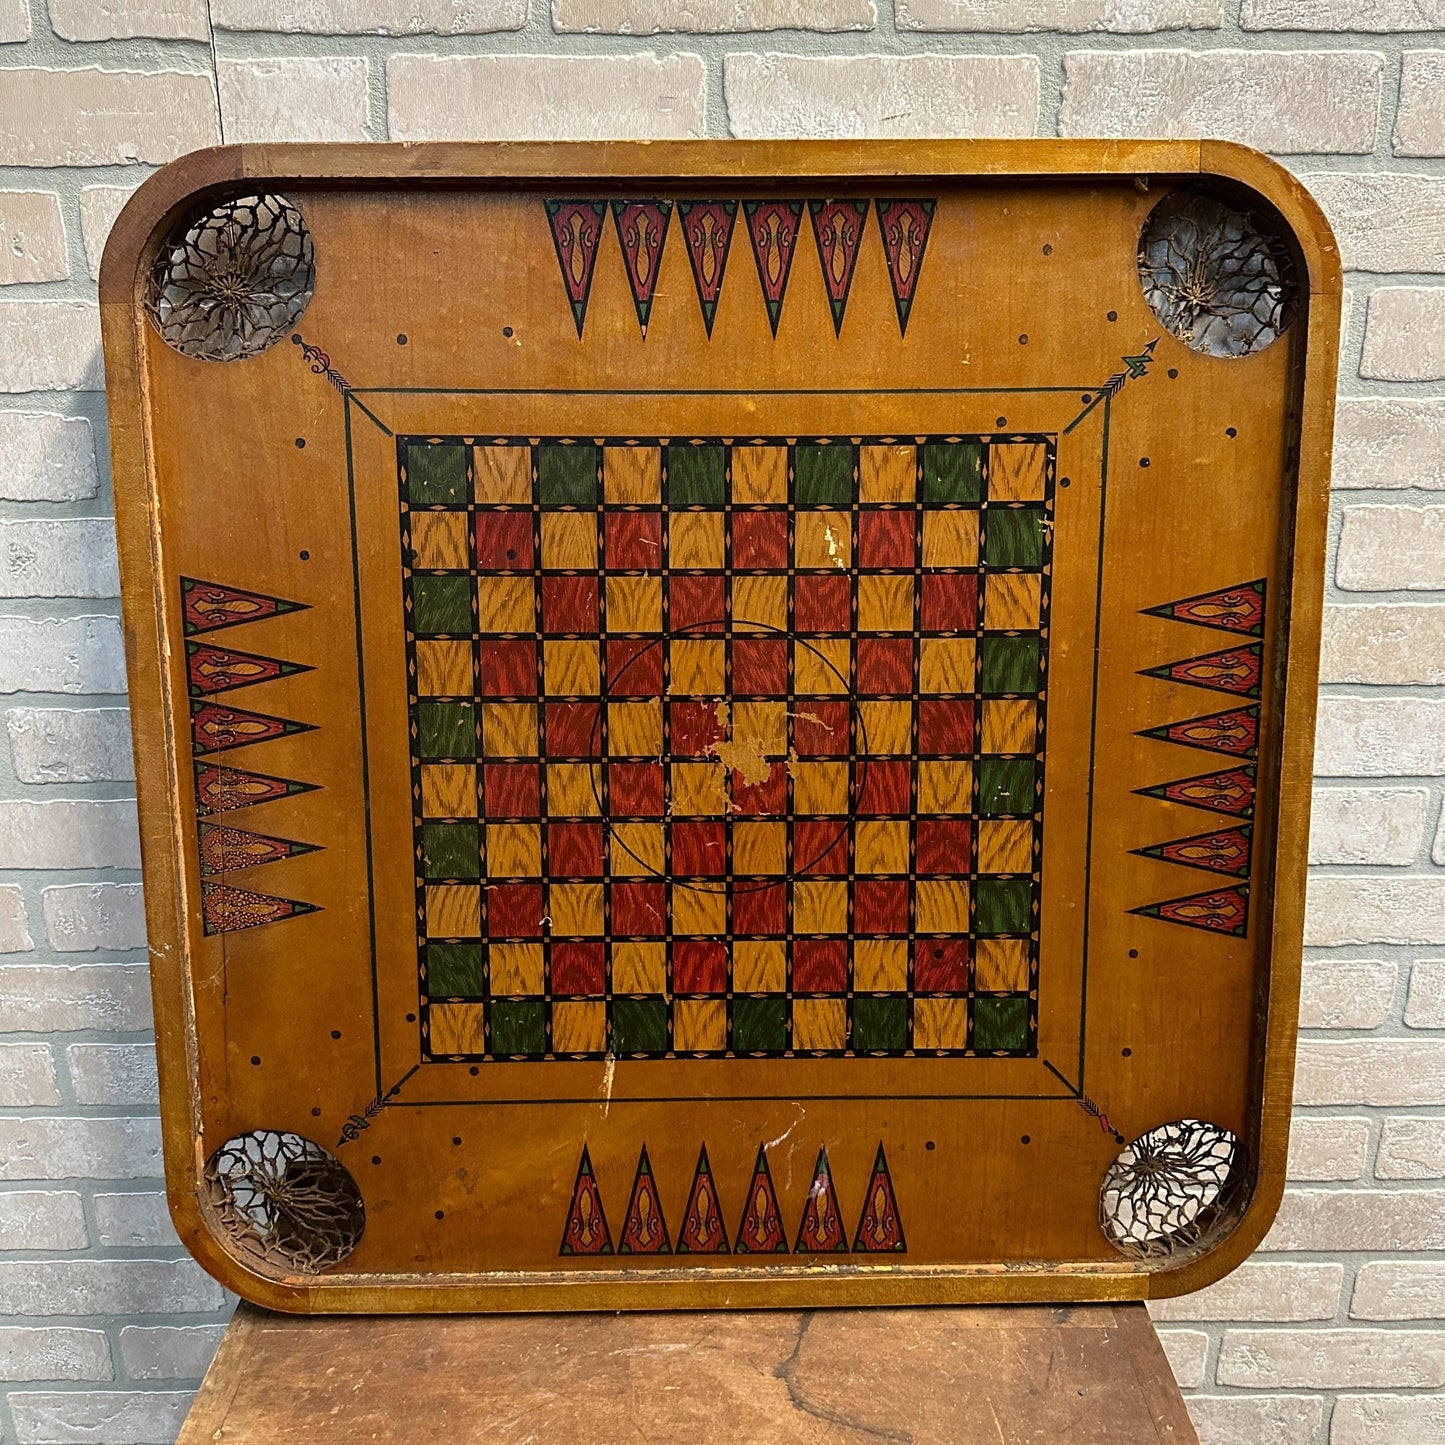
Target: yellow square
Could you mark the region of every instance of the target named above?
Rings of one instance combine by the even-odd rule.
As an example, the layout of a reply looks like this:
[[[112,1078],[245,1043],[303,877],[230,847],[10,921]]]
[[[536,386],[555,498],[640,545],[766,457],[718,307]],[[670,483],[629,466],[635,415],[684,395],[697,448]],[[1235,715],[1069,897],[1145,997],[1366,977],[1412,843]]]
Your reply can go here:
[[[437,512],[413,511],[410,515],[410,523],[414,568],[422,570],[467,570],[470,564],[468,540],[468,518],[465,512]]]
[[[780,576],[755,576],[743,575],[734,578],[732,586],[732,618],[734,630],[739,633],[766,633],[774,629],[785,631],[787,627],[787,578]],[[748,628],[747,623],[763,624],[757,628]]]
[[[603,483],[604,499],[607,504],[656,504],[661,500],[661,450],[657,447],[606,446],[603,452]]]
[[[472,662],[472,644],[461,641],[423,641],[416,642],[417,682],[418,695],[426,697],[447,696],[473,697],[475,693]]]
[[[995,443],[990,447],[988,470],[988,493],[991,501],[1039,501],[1044,499],[1047,461],[1047,446],[1042,443]]]
[[[719,761],[714,760],[705,762],[676,762],[669,765],[671,814],[682,817],[714,816],[728,813],[730,806],[726,770]]]
[[[967,1000],[962,998],[918,998],[914,1004],[913,1047],[919,1050],[964,1050],[967,1046]]]
[[[672,884],[669,888],[673,932],[677,937],[722,936],[726,934],[726,893],[720,889],[690,887],[682,884]]]
[[[787,831],[784,823],[736,821],[733,825],[733,872],[741,876],[781,874],[787,872]]]
[[[484,1009],[481,1003],[459,1003],[447,1004],[433,1003],[428,1010],[431,1053],[435,1055],[482,1054],[486,1052],[484,1033]]]
[[[481,632],[535,636],[537,627],[535,582],[531,576],[481,576],[476,579],[479,625]]]
[[[599,780],[594,777],[593,767],[586,763],[548,763],[546,767],[546,812],[553,817],[586,817],[597,816],[599,812],[596,788]]]
[[[547,511],[541,515],[541,565],[545,568],[584,571],[597,567],[599,518],[595,512],[569,512]]]
[[[732,712],[732,737],[734,742],[743,744],[765,758],[781,758],[787,754],[787,705],[780,701],[742,701],[734,704]]]
[[[600,692],[599,642],[592,640],[546,640],[543,644],[544,675],[546,692],[551,697],[566,697],[597,696]]]
[[[793,886],[794,903],[793,916],[794,931],[798,934],[836,934],[848,932],[848,885],[842,881],[810,881],[796,881]]]
[[[445,764],[423,764],[421,768],[422,814],[428,818],[447,818],[476,817],[478,812],[477,775],[475,768],[469,765]]]
[[[973,638],[963,637],[943,638],[925,637],[919,641],[920,691],[926,693],[966,694],[975,691],[975,647]]]
[[[846,1000],[840,998],[820,999],[799,998],[793,1001],[793,1049],[802,1052],[837,1051],[846,1048]]]
[[[917,764],[918,788],[918,811],[920,815],[937,814],[965,814],[972,811],[972,764],[967,761],[946,761],[924,760]]]
[[[486,828],[485,849],[486,871],[489,878],[541,877],[540,825],[535,823],[489,823]]]
[[[971,567],[977,565],[979,557],[979,532],[978,513],[973,510],[930,510],[925,513],[923,528],[923,566],[928,567]]]
[[[906,701],[861,701],[858,705],[870,755],[910,755],[913,750],[912,734],[913,718],[913,705]]]
[[[914,582],[912,576],[899,574],[887,575],[863,574],[858,577],[858,630],[863,631],[912,632],[914,625]]]
[[[860,447],[860,501],[865,502],[914,502],[917,496],[916,473],[916,447],[912,444],[893,443],[884,445],[867,445]]]
[[[610,873],[617,877],[637,877],[662,875],[665,871],[665,840],[663,824],[621,821],[610,822],[607,845]]]
[[[851,685],[850,641],[846,638],[810,638],[807,642],[795,641],[793,645],[794,677],[794,692],[799,695],[845,694]]]
[[[961,931],[961,922],[969,918],[969,884],[961,880],[919,879],[915,886],[916,928],[919,933],[951,933]]]
[[[878,820],[864,819],[855,823],[855,871],[859,874],[907,874],[909,870],[909,823],[901,820]]]
[[[475,481],[474,488],[476,502],[486,504],[501,504],[530,505],[533,500],[531,454],[530,446],[504,446],[478,445],[473,452]]]
[[[481,930],[480,916],[481,888],[476,885],[431,885],[426,888],[426,935],[433,939],[479,937]]]
[[[674,695],[712,697],[722,696],[725,691],[725,645],[722,640],[684,638],[673,640],[670,647],[670,671],[669,692]]]
[[[785,991],[786,986],[787,957],[784,943],[780,940],[737,940],[732,947],[732,979],[734,990],[739,993],[773,993]]]
[[[789,765],[793,780],[793,811],[801,815],[846,815],[849,811],[849,780],[847,763],[836,761],[801,761]]]
[[[485,757],[534,757],[538,755],[537,706],[531,703],[483,703],[482,708],[482,750]]]
[[[901,992],[907,988],[908,968],[908,943],[903,940],[886,940],[860,939],[854,943],[854,988],[860,992]]]
[[[1033,871],[1033,843],[1034,823],[1027,819],[1013,820],[981,820],[978,824],[978,870],[984,873],[1029,873]]]
[[[665,945],[659,942],[617,942],[612,947],[612,991],[617,994],[660,994],[667,991],[666,963]]]
[[[679,999],[674,1006],[674,1052],[682,1053],[726,1052],[726,1003],[720,999]]]
[[[553,1052],[557,1054],[600,1054],[606,1052],[606,1006],[604,1001],[558,1001],[552,1005]]]
[[[985,578],[983,624],[989,631],[1031,631],[1040,628],[1042,577],[1036,573],[993,573]]]
[[[631,702],[609,702],[607,706],[607,752],[610,757],[660,757],[662,750],[662,704],[660,698]]]
[[[977,942],[975,956],[975,987],[981,991],[1023,992],[1029,988],[1029,941],[1022,939],[982,939]]]
[[[787,448],[774,446],[736,446],[732,447],[732,494],[735,504],[756,503],[787,503]]]
[[[832,569],[847,570],[851,564],[851,521],[848,513],[828,510],[798,512],[795,517],[794,566],[799,569]]]
[[[659,633],[662,629],[662,578],[658,576],[608,576],[606,580],[606,628],[609,633]]]
[[[716,511],[672,511],[668,516],[667,544],[668,566],[680,570],[708,569],[717,570],[724,568],[725,550],[724,513]]]
[[[540,942],[493,943],[488,950],[490,992],[495,995],[541,994],[545,991],[543,946]]]
[[[982,751],[989,753],[1034,753],[1037,746],[1037,728],[1038,704],[1035,699],[988,699],[983,702],[982,739]]]
[[[604,930],[603,885],[599,882],[581,883],[552,883],[548,890],[548,908],[551,932],[554,937],[601,935]]]

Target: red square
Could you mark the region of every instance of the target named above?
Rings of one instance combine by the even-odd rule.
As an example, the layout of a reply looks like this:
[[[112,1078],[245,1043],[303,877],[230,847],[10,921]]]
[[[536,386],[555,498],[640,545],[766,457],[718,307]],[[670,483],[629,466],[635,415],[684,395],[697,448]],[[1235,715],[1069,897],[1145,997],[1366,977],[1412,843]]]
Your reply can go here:
[[[564,878],[586,877],[591,878],[601,877],[603,873],[602,825],[598,823],[552,823],[547,828],[548,872],[554,876]]]
[[[477,565],[480,570],[514,571],[531,569],[534,564],[532,518],[530,512],[483,511],[477,514],[475,526]]]
[[[483,768],[481,807],[483,815],[488,818],[540,818],[540,769],[537,763],[487,763]]]
[[[758,887],[735,886],[733,900],[733,933],[739,936],[777,936],[786,933],[786,914],[787,894],[785,885],[781,881]]]
[[[673,991],[680,994],[697,993],[724,993],[727,986],[727,946],[719,940],[677,940],[673,947]]]
[[[522,883],[499,885],[485,890],[488,936],[494,938],[538,938],[542,936],[544,912],[541,883]]]
[[[810,700],[794,713],[794,747],[798,756],[803,758],[846,755],[849,751],[851,716],[851,706],[845,701]]]
[[[788,694],[788,656],[787,639],[782,636],[734,636],[731,643],[732,687],[735,696],[750,697],[782,697]]]
[[[607,511],[604,520],[604,567],[610,571],[659,571],[662,564],[662,532],[660,512],[621,512]]]
[[[595,758],[599,756],[601,743],[599,719],[600,704],[595,701],[545,703],[545,752],[552,759],[577,758]]]
[[[919,875],[967,874],[970,870],[971,838],[971,822],[965,819],[920,818],[917,825],[916,842],[916,870]]]
[[[606,990],[606,956],[605,945],[599,942],[558,941],[550,949],[551,995],[603,995]]]
[[[884,934],[907,934],[909,930],[909,883],[904,878],[894,879],[860,879],[854,883],[854,931],[859,934],[873,935]],[[966,927],[966,919],[960,922]]]
[[[922,629],[931,632],[973,632],[977,625],[978,603],[978,577],[972,573],[930,573],[923,576],[920,615]]]
[[[794,581],[794,630],[800,633],[849,632],[851,625],[851,587],[849,577],[840,571],[821,575],[799,575]]]
[[[963,992],[969,987],[970,965],[968,940],[960,938],[935,939],[916,940],[914,959],[915,988],[920,992]]]
[[[610,813],[622,817],[662,817],[664,810],[664,770],[661,763],[629,763],[613,762],[606,765],[607,798]]]
[[[917,546],[917,513],[912,510],[862,511],[858,517],[858,564],[870,569],[912,569],[916,566]]]
[[[910,695],[913,691],[913,641],[909,638],[862,637],[857,643],[857,689],[860,695],[879,696]]]
[[[698,758],[710,756],[711,745],[725,738],[725,730],[718,720],[718,704],[704,701],[678,701],[667,703],[669,731],[668,735],[671,755]]]
[[[666,933],[665,887],[662,882],[616,882],[610,887],[611,925],[614,934],[621,937],[643,937],[660,936]]]
[[[727,868],[726,826],[720,822],[676,821],[671,826],[671,871],[674,876],[687,877],[720,877],[726,874]]]
[[[485,640],[480,643],[480,672],[479,693],[485,697],[536,697],[538,691],[536,642],[526,639]]]
[[[820,820],[799,820],[793,824],[793,874],[798,875],[818,876],[847,874],[848,870],[848,826],[835,819]]]
[[[846,993],[848,966],[846,940],[797,939],[793,945],[793,989],[795,993]]]
[[[785,570],[788,565],[788,514],[784,511],[743,511],[732,514],[732,563],[734,570]]]
[[[787,808],[787,771],[783,762],[774,762],[766,782],[748,786],[739,772],[734,771],[732,778],[732,796],[734,809],[737,813],[750,816],[781,815]]]
[[[542,578],[543,630],[550,634],[596,634],[599,629],[598,579],[595,575],[580,576],[546,576]]]
[[[722,631],[725,617],[725,579],[720,575],[692,575],[675,573],[668,576],[666,585],[667,626],[674,631],[685,628],[695,628],[693,635],[704,636],[711,630]],[[705,624],[716,624],[715,630]]]
[[[973,701],[922,699],[919,704],[919,752],[926,754],[948,756],[968,755],[972,752],[974,737],[974,706]]]
[[[867,761],[861,781],[860,797],[857,810],[859,814],[872,816],[905,815],[910,812],[910,784],[911,765],[905,761],[872,760]]]
[[[663,691],[662,677],[663,650],[660,642],[644,638],[608,639],[605,645],[608,693],[614,697],[658,697]]]

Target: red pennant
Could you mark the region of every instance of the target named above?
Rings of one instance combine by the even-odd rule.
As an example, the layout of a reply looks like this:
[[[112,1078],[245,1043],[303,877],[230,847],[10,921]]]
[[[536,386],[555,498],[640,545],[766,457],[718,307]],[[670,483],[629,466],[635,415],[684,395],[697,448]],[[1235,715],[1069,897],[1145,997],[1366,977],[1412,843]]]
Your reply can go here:
[[[1223,651],[1186,659],[1141,670],[1140,675],[1156,677],[1193,686],[1254,698],[1260,696],[1262,667],[1262,644],[1252,643]]]
[[[1131,913],[1185,926],[1238,937],[1247,937],[1248,894],[1247,885],[1175,899],[1130,910]]]
[[[300,782],[213,764],[197,765],[195,774],[197,810],[203,816],[256,805],[276,799],[316,790],[318,785]]]
[[[546,201],[545,207],[578,337],[582,337],[587,307],[606,214],[606,204],[601,201]]]
[[[1266,579],[1258,579],[1252,582],[1195,596],[1144,610],[1145,614],[1255,637],[1263,637],[1265,613]]]
[[[1137,854],[1204,870],[1239,877],[1247,877],[1250,871],[1252,829],[1249,824],[1236,828],[1184,838],[1133,850]]]
[[[677,1253],[700,1253],[727,1254],[729,1250],[725,1227],[705,1145],[701,1149],[677,1244]]]
[[[203,823],[200,827],[200,848],[201,870],[203,874],[220,874],[263,865],[320,850],[319,846],[250,832],[232,827]]]
[[[1237,816],[1252,814],[1255,800],[1255,768],[1251,765],[1214,774],[1207,774],[1136,790],[1138,794]]]
[[[783,1231],[779,1206],[764,1148],[760,1145],[735,1243],[735,1252],[741,1254],[788,1253],[788,1245]]]
[[[809,209],[836,335],[840,335],[848,296],[868,215],[867,201],[809,201]]]
[[[559,1252],[563,1256],[580,1255],[584,1256],[609,1255],[613,1253],[613,1245],[606,1219],[599,1187],[596,1181],[588,1150],[584,1144]]]
[[[193,696],[208,695],[313,670],[308,666],[259,655],[219,648],[209,644],[187,642],[187,666],[189,690]]]
[[[203,633],[307,609],[309,605],[185,577],[181,577],[183,628],[186,635]]]
[[[618,1254],[671,1254],[671,1243],[645,1144],[642,1148],[626,1216],[618,1246]]]
[[[905,336],[936,205],[933,200],[892,200],[878,199],[876,208],[901,334]]]
[[[841,1219],[839,1204],[825,1149],[820,1149],[813,1178],[800,1222],[794,1249],[796,1253],[822,1253],[847,1252],[848,1245]]]
[[[314,725],[210,703],[193,704],[192,727],[194,753],[201,754],[225,750],[312,730]]]
[[[290,918],[320,911],[316,905],[250,891],[206,881],[202,885],[203,925],[205,934],[210,935],[239,931]]]
[[[737,201],[717,202],[678,202],[678,215],[707,334],[710,339],[727,262],[737,210]]]
[[[1137,735],[1216,752],[1250,758],[1256,755],[1258,745],[1259,711],[1258,707],[1246,707],[1145,730]]]
[[[642,334],[645,338],[672,207],[667,201],[623,202],[613,201],[612,213],[622,251],[626,272]]]
[[[802,216],[803,201],[746,201],[744,207],[748,230],[772,333],[776,337]]]
[[[854,1253],[882,1253],[907,1251],[896,1198],[883,1147],[880,1141],[853,1245]]]

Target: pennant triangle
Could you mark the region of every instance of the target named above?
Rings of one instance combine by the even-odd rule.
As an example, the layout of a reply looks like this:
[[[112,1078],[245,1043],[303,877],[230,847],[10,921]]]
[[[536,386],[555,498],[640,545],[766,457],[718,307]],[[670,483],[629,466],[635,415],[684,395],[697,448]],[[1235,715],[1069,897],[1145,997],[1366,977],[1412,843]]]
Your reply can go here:
[[[882,1253],[907,1251],[894,1190],[883,1147],[880,1141],[853,1245],[854,1253]]]
[[[738,205],[735,201],[680,201],[677,208],[684,241],[707,334],[710,339],[730,248]]]
[[[1145,615],[1157,616],[1258,638],[1264,636],[1266,579],[1258,579],[1253,582],[1202,594],[1143,610]]]
[[[1255,758],[1258,746],[1259,708],[1251,706],[1194,718],[1141,731],[1136,735],[1239,757]]]
[[[192,714],[193,751],[197,754],[216,752],[313,730],[315,725],[224,706],[216,703],[193,703]]]
[[[641,1151],[626,1216],[617,1247],[618,1254],[671,1254],[671,1243],[645,1144]]]
[[[310,666],[253,654],[224,649],[205,643],[187,642],[187,685],[192,696],[204,696],[310,671]]]
[[[188,636],[308,609],[310,605],[182,576],[181,581],[183,631]]]
[[[1135,854],[1209,871],[1243,878],[1249,875],[1251,860],[1252,826],[1246,824],[1235,828],[1198,835],[1132,850]]]
[[[612,213],[622,251],[626,272],[642,334],[645,339],[672,207],[672,202],[670,201],[612,202]]]
[[[301,782],[214,764],[198,764],[195,769],[195,780],[197,811],[202,816],[221,813],[315,790],[319,785]]]
[[[227,826],[202,823],[199,830],[201,869],[203,874],[227,873],[303,855],[321,850],[320,846],[251,832]]]
[[[875,204],[901,334],[905,336],[936,205],[932,200],[878,199]]]
[[[613,1253],[613,1245],[606,1219],[601,1196],[587,1148],[584,1144],[559,1252],[563,1256],[609,1255]]]
[[[579,340],[582,336],[593,277],[606,216],[606,203],[601,201],[570,201],[548,200],[545,206],[565,289]]]
[[[320,911],[317,905],[232,887],[214,882],[202,882],[203,926],[206,935],[234,932]]]
[[[803,209],[803,201],[745,201],[744,207],[749,237],[756,264],[772,334],[776,338],[784,299],[796,246]]]
[[[782,1226],[780,1210],[764,1147],[760,1144],[735,1243],[735,1254],[788,1253],[788,1247]]]
[[[1247,937],[1248,901],[1248,886],[1242,886],[1183,897],[1132,909],[1131,913],[1185,926],[1237,937]]]
[[[1233,648],[1140,670],[1140,675],[1160,678],[1184,684],[1256,699],[1260,696],[1262,668],[1262,643],[1252,643]]]
[[[860,246],[868,215],[867,201],[809,201],[809,209],[836,335],[839,336]]]
[[[1246,816],[1252,814],[1255,798],[1255,767],[1248,765],[1219,773],[1207,774],[1135,790],[1137,794],[1236,816]]]
[[[794,1248],[796,1253],[831,1253],[848,1251],[847,1238],[842,1224],[837,1194],[825,1150],[821,1148],[800,1223]]]
[[[705,1145],[701,1149],[677,1244],[677,1254],[694,1253],[728,1254],[729,1250],[726,1231]]]

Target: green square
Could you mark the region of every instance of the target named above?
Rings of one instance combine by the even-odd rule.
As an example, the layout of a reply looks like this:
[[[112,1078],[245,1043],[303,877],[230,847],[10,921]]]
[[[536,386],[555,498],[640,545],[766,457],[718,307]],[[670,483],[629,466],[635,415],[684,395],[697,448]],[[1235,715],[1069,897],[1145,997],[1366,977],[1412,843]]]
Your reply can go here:
[[[480,877],[480,842],[478,825],[467,822],[429,822],[423,825],[423,874],[428,879],[476,879]]]
[[[697,506],[722,507],[726,500],[726,449],[716,445],[697,446],[673,443],[666,448],[667,479],[665,500],[670,507]]]
[[[1045,513],[1042,507],[991,507],[987,509],[984,519],[984,560],[987,567],[997,569],[1013,568],[1035,570],[1042,568],[1044,552]]]
[[[901,1051],[908,1046],[908,1007],[906,997],[859,997],[854,999],[853,1010],[852,1044],[855,1051]]]
[[[431,943],[426,946],[427,974],[427,990],[429,998],[483,997],[485,990],[481,943]]]
[[[476,747],[473,704],[469,702],[441,702],[422,700],[417,703],[417,713],[419,756],[425,760],[476,757]]]
[[[1016,759],[985,756],[977,764],[979,788],[978,812],[982,816],[1034,816],[1038,806],[1035,790],[1035,761],[1028,758]]]
[[[788,1046],[787,1019],[787,999],[777,995],[764,997],[737,997],[733,1003],[731,1048],[736,1053],[784,1053]]]
[[[1011,995],[1000,997],[977,997],[973,1005],[973,1048],[979,1051],[1018,1051],[1026,1049],[1029,1043],[1029,1001],[1026,995]]]
[[[977,933],[989,935],[1026,935],[1032,930],[1032,883],[1026,879],[1008,879],[983,876],[975,885]]]
[[[981,501],[984,448],[980,442],[964,443],[926,443],[922,449],[922,469],[921,500],[926,503],[953,503],[976,504]]]
[[[491,1006],[491,1053],[501,1055],[540,1055],[546,1052],[547,1003],[540,1000],[496,1000]]]
[[[794,501],[798,506],[827,505],[851,506],[855,495],[855,454],[852,445],[799,444],[795,447],[794,468]]]
[[[588,508],[596,506],[599,494],[598,471],[598,448],[591,443],[573,444],[543,443],[537,449],[539,505],[546,507],[572,506]]]
[[[986,696],[1018,695],[1037,696],[1041,686],[1041,639],[1035,635],[1008,636],[987,634],[982,640],[981,693]]]
[[[471,579],[466,574],[450,575],[414,575],[412,579],[413,613],[413,632],[419,635],[467,635],[472,632]]]
[[[667,999],[653,996],[642,998],[615,998],[611,1006],[611,1050],[617,1054],[665,1054],[668,1048]]]
[[[408,445],[406,453],[407,490],[411,504],[464,504],[470,499],[467,472],[468,449],[460,444],[423,443]]]

